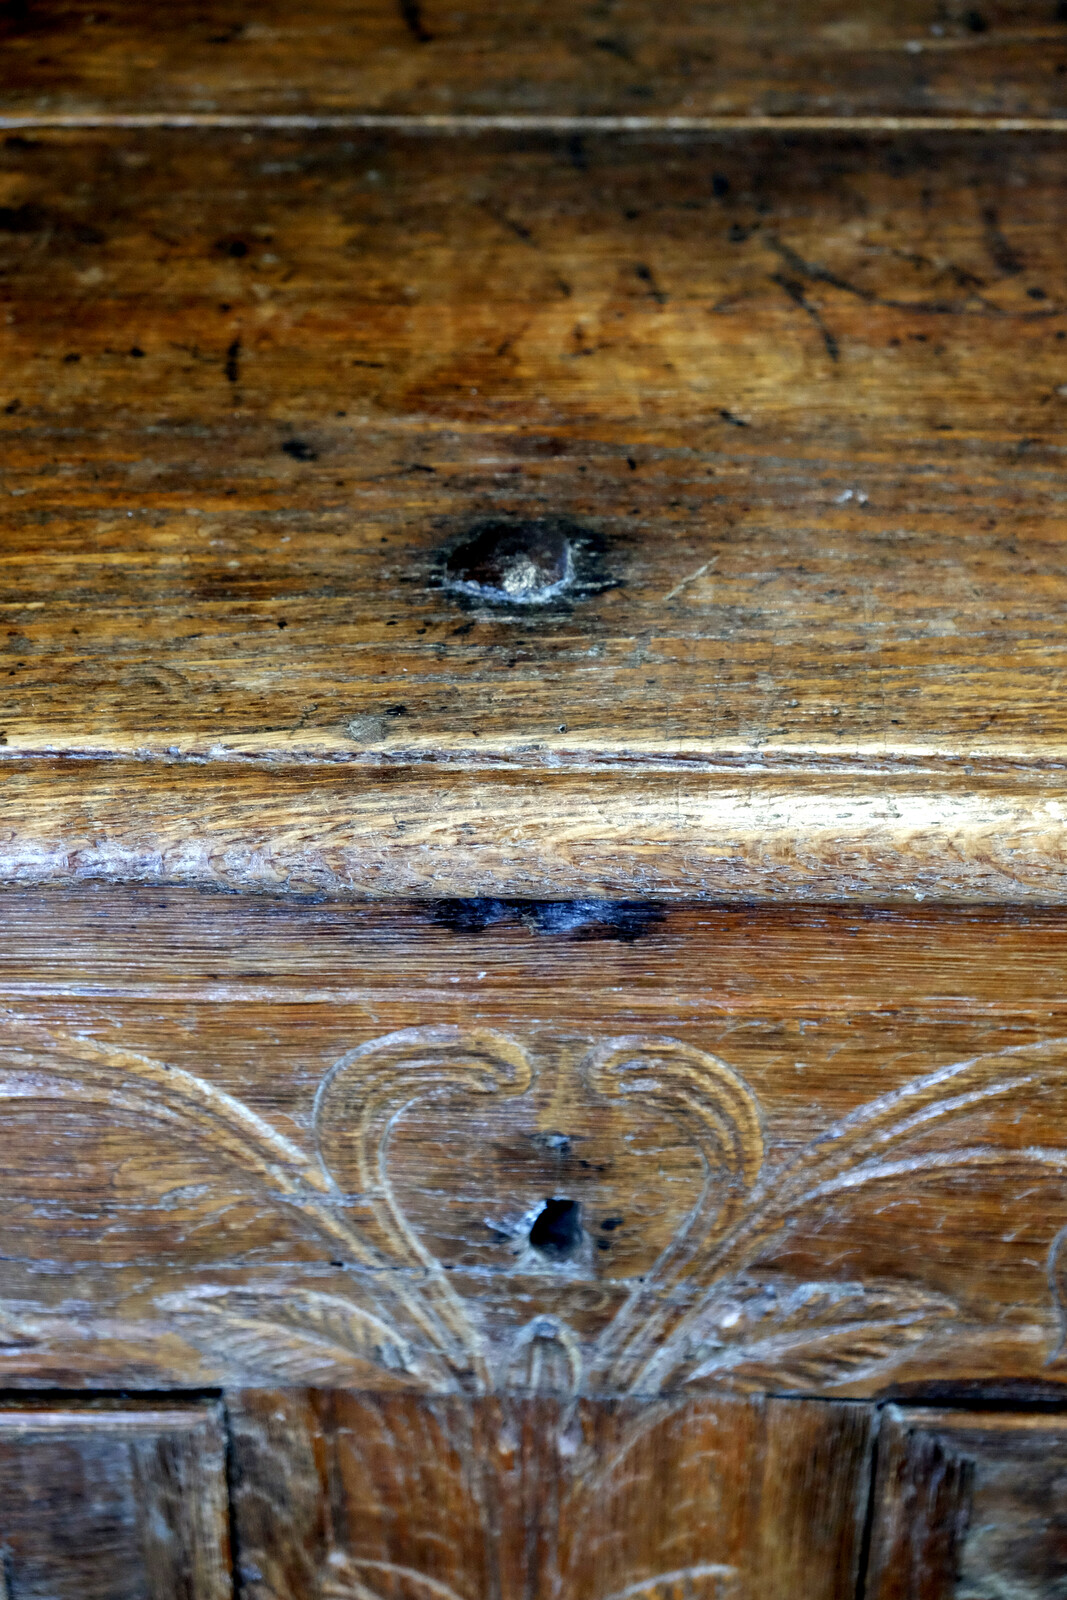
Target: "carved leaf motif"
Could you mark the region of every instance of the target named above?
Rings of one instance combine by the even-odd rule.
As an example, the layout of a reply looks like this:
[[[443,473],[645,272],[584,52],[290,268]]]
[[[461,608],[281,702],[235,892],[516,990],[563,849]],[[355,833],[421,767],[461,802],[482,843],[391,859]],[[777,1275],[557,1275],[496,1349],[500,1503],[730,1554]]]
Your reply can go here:
[[[310,1383],[353,1370],[355,1363],[370,1363],[400,1378],[412,1379],[412,1386],[446,1392],[453,1387],[441,1365],[417,1350],[384,1321],[346,1298],[278,1285],[227,1289],[209,1287],[163,1297],[156,1303],[174,1318],[182,1332],[211,1353],[224,1347],[230,1360],[237,1360],[245,1369],[292,1383]]]
[[[403,1030],[371,1041],[346,1054],[329,1072],[316,1097],[314,1121],[322,1161],[343,1191],[374,1197],[382,1206],[399,1250],[409,1250],[421,1261],[426,1256],[399,1211],[390,1185],[386,1162],[388,1138],[397,1119],[416,1101],[462,1089],[466,1093],[520,1095],[529,1088],[533,1074],[525,1048],[512,1037],[490,1030],[443,1026]]]
[[[693,1365],[683,1381],[740,1389],[820,1387],[876,1367],[897,1354],[902,1346],[921,1340],[958,1311],[952,1300],[905,1286],[869,1286],[857,1283],[810,1283],[785,1280],[731,1281],[707,1304],[700,1333],[689,1354]]]
[[[421,1298],[448,1345],[453,1363],[470,1367],[477,1385],[488,1389],[491,1379],[480,1335],[436,1258],[425,1248],[407,1220],[395,1194],[388,1168],[388,1145],[395,1122],[415,1101],[461,1089],[468,1093],[520,1095],[529,1088],[533,1072],[524,1046],[508,1036],[491,1030],[444,1026],[405,1030],[372,1041],[347,1054],[326,1076],[315,1101],[315,1126],[322,1162],[341,1187],[369,1199],[398,1259],[425,1268]]]
[[[328,1192],[329,1184],[315,1160],[239,1100],[196,1075],[140,1054],[91,1040],[24,1028],[14,1037],[30,1049],[10,1051],[0,1065],[0,1099],[29,1098],[101,1105],[126,1112],[195,1139],[206,1140],[211,1149],[247,1172],[253,1172],[288,1195],[299,1189]]]
[[[337,1551],[329,1558],[320,1591],[324,1600],[463,1600],[449,1586],[407,1567],[389,1562],[358,1559]],[[371,1583],[376,1577],[379,1582],[372,1587]]]
[[[760,1175],[764,1151],[760,1111],[755,1095],[738,1075],[721,1059],[669,1038],[631,1036],[608,1040],[592,1049],[582,1064],[589,1087],[608,1098],[639,1097],[681,1121],[704,1158],[706,1177],[701,1196],[667,1248],[629,1298],[599,1342],[597,1364],[602,1371],[616,1374],[627,1371],[626,1350],[636,1342],[642,1348],[658,1343],[664,1321],[663,1290],[684,1275],[746,1214],[748,1194]]]
[[[511,1346],[504,1376],[504,1388],[532,1394],[540,1393],[573,1396],[580,1392],[582,1377],[582,1361],[580,1345],[572,1330],[554,1316],[540,1316],[533,1319],[520,1330]]]
[[[1005,1175],[1015,1168],[1067,1171],[1066,1150],[1038,1147],[1008,1152],[994,1147],[958,1145],[948,1150],[931,1150],[920,1141],[941,1124],[1000,1103],[1067,1071],[1067,1042],[1054,1040],[953,1063],[861,1106],[818,1136],[782,1167],[764,1171],[737,1222],[708,1249],[694,1274],[711,1280],[707,1295],[696,1303],[665,1340],[653,1344],[645,1327],[635,1337],[627,1365],[616,1362],[617,1379],[632,1392],[659,1392],[682,1365],[694,1329],[720,1288],[752,1265],[771,1239],[787,1230],[803,1211],[845,1192],[905,1178],[914,1183],[925,1176],[990,1167]]]
[[[733,1567],[714,1564],[699,1564],[663,1574],[632,1584],[603,1600],[732,1600],[738,1591],[738,1574]]]
[[[341,1295],[277,1297],[257,1290],[202,1292],[180,1312],[193,1334],[260,1360],[260,1370],[327,1370],[331,1361],[375,1362],[439,1393],[511,1384],[562,1393],[603,1389],[651,1395],[677,1382],[821,1384],[887,1359],[950,1314],[947,1302],[909,1290],[838,1285],[780,1287],[773,1307],[745,1285],[761,1254],[805,1213],[867,1187],[986,1168],[1003,1180],[1029,1169],[1067,1175],[1067,1149],[932,1143],[939,1129],[1065,1077],[1067,1041],[1055,1040],[953,1063],[856,1108],[777,1168],[765,1166],[758,1100],[741,1078],[721,1059],[669,1038],[622,1037],[592,1047],[581,1068],[595,1094],[642,1099],[680,1120],[702,1152],[707,1178],[701,1197],[644,1280],[637,1283],[593,1348],[581,1348],[562,1321],[535,1317],[509,1347],[493,1355],[474,1312],[406,1219],[389,1177],[388,1146],[394,1123],[418,1098],[447,1093],[522,1095],[533,1077],[526,1050],[517,1040],[490,1030],[432,1027],[391,1034],[348,1053],[327,1076],[316,1100],[315,1127],[321,1158],[305,1150],[231,1095],[189,1072],[132,1052],[12,1021],[4,1030],[10,1046],[0,1064],[0,1098],[117,1110],[211,1150],[261,1203],[286,1205],[340,1250],[346,1263],[371,1268],[381,1294],[373,1311]],[[1067,1282],[1060,1235],[1049,1258],[1051,1296],[1067,1332]],[[740,1305],[744,1336],[705,1335],[725,1297]],[[356,1193],[373,1209],[389,1249],[362,1234],[346,1201]],[[680,1317],[670,1290],[683,1279],[698,1292]]]

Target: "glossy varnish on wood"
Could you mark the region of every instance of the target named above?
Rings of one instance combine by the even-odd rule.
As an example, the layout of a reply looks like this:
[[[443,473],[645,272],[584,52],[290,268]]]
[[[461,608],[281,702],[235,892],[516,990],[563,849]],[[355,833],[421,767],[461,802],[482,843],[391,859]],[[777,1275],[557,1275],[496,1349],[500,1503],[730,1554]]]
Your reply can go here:
[[[1067,108],[1067,30],[1053,0],[866,0],[862,5],[836,0],[764,0],[741,9],[727,0],[680,0],[657,10],[642,0],[583,2],[528,0],[505,7],[483,0],[313,0],[297,9],[272,0],[217,0],[209,6],[186,0],[113,0],[104,10],[92,0],[14,0],[6,9],[0,41],[1,104],[8,114],[398,114],[831,116],[868,115],[1062,116]]]
[[[1063,899],[1064,579],[1057,463],[1064,441],[1067,319],[1060,142],[1036,137],[463,138],[107,130],[19,135],[6,148],[0,262],[6,276],[4,628],[0,866],[6,878],[131,877],[364,893],[645,894]]]

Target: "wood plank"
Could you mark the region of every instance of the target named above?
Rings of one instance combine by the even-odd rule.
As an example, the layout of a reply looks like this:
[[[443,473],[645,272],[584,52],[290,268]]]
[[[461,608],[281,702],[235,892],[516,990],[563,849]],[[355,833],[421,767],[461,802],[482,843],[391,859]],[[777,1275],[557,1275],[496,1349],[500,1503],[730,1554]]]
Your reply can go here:
[[[210,1403],[189,1403],[177,1398],[171,1403],[41,1401],[0,1404],[0,1532],[3,1562],[2,1593],[14,1600],[230,1600],[229,1516],[225,1472],[225,1439],[220,1406]]]
[[[1062,1395],[1061,1317],[1067,1291],[1062,1182],[1067,1160],[1067,946],[1062,913],[715,908],[485,902],[423,909],[159,891],[69,890],[4,895],[0,969],[0,1127],[6,1156],[0,1208],[0,1381],[21,1386],[330,1385],[432,1394],[685,1395],[771,1391],[861,1397],[924,1386],[1001,1384],[1001,1392]]]
[[[235,1396],[236,1521],[249,1600],[422,1600],[426,1595],[583,1600],[676,1600],[786,1600],[801,1591],[810,1600],[853,1600],[866,1498],[870,1414],[862,1407],[781,1400],[719,1400],[642,1406],[541,1401],[428,1401],[410,1397],[337,1393],[306,1396],[289,1391]]]
[[[9,114],[218,113],[330,113],[584,115],[896,115],[1063,116],[1067,108],[1067,30],[1053,0],[911,0],[847,5],[838,0],[763,0],[741,9],[723,0],[685,0],[657,10],[645,0],[616,0],[612,5],[529,0],[501,9],[490,0],[467,0],[461,10],[441,0],[312,0],[296,12],[274,0],[226,0],[208,7],[185,0],[158,6],[139,0],[24,0],[5,9],[0,59],[4,110]]]
[[[1060,1595],[1067,1584],[1067,1537],[1063,1505],[1067,1434],[1062,1416],[1054,1414],[927,1410],[892,1406],[887,1408],[879,1438],[871,1567],[865,1592],[874,1600],[950,1600],[954,1597],[1009,1595],[1027,1600]]]
[[[105,130],[14,138],[3,154],[5,517],[0,532],[5,682],[0,868],[7,879],[89,874],[390,894],[649,894],[1064,898],[1065,599],[1059,457],[1064,447],[1067,317],[1060,148],[1057,140],[982,138],[459,139]]]

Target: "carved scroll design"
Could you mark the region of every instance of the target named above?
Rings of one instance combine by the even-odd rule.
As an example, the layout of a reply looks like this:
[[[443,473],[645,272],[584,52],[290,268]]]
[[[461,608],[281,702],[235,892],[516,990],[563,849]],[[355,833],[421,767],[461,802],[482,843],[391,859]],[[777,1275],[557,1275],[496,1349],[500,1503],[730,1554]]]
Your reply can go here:
[[[392,1585],[401,1584],[403,1600],[464,1600],[452,1588],[413,1569],[392,1563],[360,1560],[345,1555],[327,1567],[320,1590],[323,1600],[382,1600],[381,1591],[370,1586],[366,1579],[385,1576]],[[735,1567],[716,1563],[700,1563],[634,1582],[608,1596],[604,1600],[703,1600],[737,1600],[737,1574]]]
[[[306,1150],[234,1097],[187,1071],[91,1040],[51,1037],[9,1051],[0,1065],[0,1100],[23,1096],[121,1110],[210,1148],[259,1204],[289,1207],[345,1260],[344,1289],[319,1292],[300,1284],[208,1285],[159,1296],[157,1308],[194,1341],[247,1371],[290,1382],[326,1380],[369,1363],[427,1393],[490,1393],[508,1389],[651,1395],[693,1385],[737,1388],[788,1387],[810,1390],[882,1364],[956,1314],[946,1297],[900,1283],[802,1282],[758,1272],[758,1259],[805,1215],[874,1186],[991,1168],[1004,1179],[1025,1170],[1067,1171],[1067,1150],[1047,1146],[1010,1150],[978,1144],[931,1150],[928,1135],[986,1107],[1003,1105],[1067,1073],[1067,1041],[1051,1041],[954,1063],[858,1107],[779,1165],[765,1160],[761,1109],[749,1085],[723,1060],[675,1040],[632,1036],[592,1045],[578,1068],[591,1095],[651,1105],[679,1122],[703,1159],[704,1187],[670,1243],[595,1338],[583,1342],[562,1315],[536,1315],[502,1344],[486,1335],[478,1308],[467,1303],[403,1212],[389,1173],[389,1139],[404,1112],[421,1099],[455,1093],[521,1097],[533,1083],[532,1062],[520,1041],[492,1030],[428,1027],[389,1034],[347,1053],[326,1076],[314,1104],[315,1148]],[[1055,1240],[1050,1271],[1055,1304],[1063,1306],[1063,1231]],[[373,1236],[351,1215],[353,1195],[376,1222]]]

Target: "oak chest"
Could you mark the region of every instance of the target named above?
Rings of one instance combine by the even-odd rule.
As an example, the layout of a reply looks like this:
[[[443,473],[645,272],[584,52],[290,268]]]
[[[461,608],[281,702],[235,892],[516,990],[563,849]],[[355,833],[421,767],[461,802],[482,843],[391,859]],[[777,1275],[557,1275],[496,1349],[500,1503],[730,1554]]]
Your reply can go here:
[[[0,13],[0,1592],[4,1600],[1056,1600],[1067,1598],[1067,498],[1067,10],[1048,0],[760,4],[442,0],[211,1],[12,0]]]

